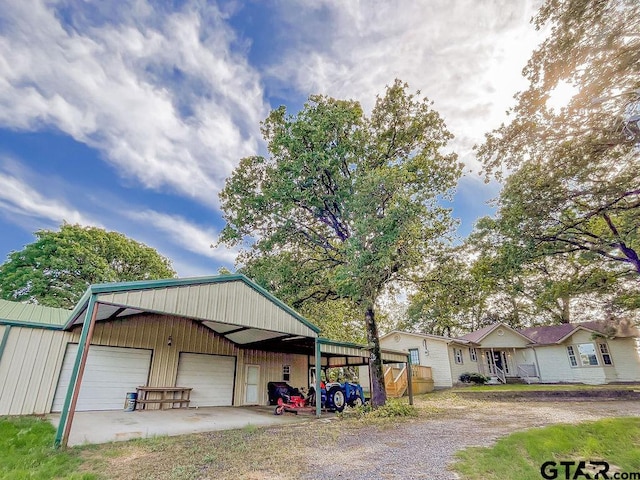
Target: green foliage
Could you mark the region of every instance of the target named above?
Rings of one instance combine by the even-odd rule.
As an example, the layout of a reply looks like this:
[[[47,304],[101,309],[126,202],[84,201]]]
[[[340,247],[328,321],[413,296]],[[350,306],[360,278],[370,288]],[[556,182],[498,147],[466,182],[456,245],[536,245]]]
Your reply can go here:
[[[40,479],[44,480],[59,479],[92,480],[97,477],[92,474],[85,474],[75,473],[82,461],[74,451],[57,451],[53,449],[55,430],[53,426],[45,420],[31,417],[0,418],[0,478],[9,480],[28,479]]]
[[[640,240],[638,229],[640,222],[640,140],[633,117],[640,111],[640,3],[634,0],[546,0],[535,20],[536,27],[550,27],[551,35],[533,54],[524,72],[530,83],[529,88],[516,96],[517,104],[510,112],[510,122],[491,132],[477,152],[486,172],[502,178],[504,172],[510,172],[498,201],[498,214],[492,226],[487,219],[480,228],[500,250],[496,255],[507,280],[557,321],[567,321],[565,307],[575,296],[594,294],[607,304],[613,315],[622,315],[616,309],[637,306]],[[556,86],[570,84],[577,92],[565,107],[553,109],[548,102]],[[619,290],[628,292],[622,297],[609,295]],[[557,257],[549,269],[550,257]],[[542,288],[530,290],[536,283]]]
[[[493,321],[492,313],[489,307],[488,299],[491,292],[487,287],[486,278],[482,275],[477,275],[470,262],[470,246],[465,245],[451,249],[444,249],[434,258],[429,266],[422,269],[415,279],[418,289],[411,297],[405,320],[399,325],[400,329],[440,335],[454,336],[458,333],[464,333],[478,329]]]
[[[489,377],[475,372],[467,372],[469,373],[464,373],[459,376],[460,382],[465,383],[472,383],[482,385],[489,381]]]
[[[450,195],[462,170],[454,154],[443,154],[441,150],[452,136],[428,100],[407,92],[408,86],[397,80],[376,103],[371,115],[366,116],[357,102],[340,100],[318,95],[311,96],[298,115],[288,115],[284,107],[274,110],[262,124],[262,131],[271,156],[243,158],[220,194],[226,225],[221,234],[220,242],[236,245],[247,240],[251,245],[238,257],[249,276],[298,308],[306,303],[330,300],[345,300],[355,307],[365,319],[367,341],[372,344],[374,361],[380,363],[379,342],[374,314],[376,302],[386,286],[420,265],[436,248],[439,239],[450,231],[453,225],[449,210],[440,205],[439,200]],[[377,365],[373,376],[382,383],[381,365]]]
[[[157,279],[175,277],[175,272],[171,267],[171,262],[153,249],[116,232],[111,232],[95,227],[65,224],[61,226],[59,231],[41,230],[35,233],[37,240],[20,251],[12,252],[5,263],[0,266],[0,296],[5,299],[19,301],[27,301],[53,307],[72,308],[77,302],[89,285],[97,283]]]
[[[420,263],[433,240],[448,232],[452,225],[448,210],[438,205],[439,196],[449,194],[461,171],[454,154],[442,155],[440,150],[451,136],[436,112],[430,109],[430,104],[406,92],[406,85],[396,82],[377,103],[370,117],[365,117],[358,103],[313,95],[298,116],[287,116],[283,107],[273,111],[263,124],[263,132],[272,157],[252,157],[243,159],[220,195],[227,223],[220,240],[235,245],[245,238],[259,238],[241,258],[249,274],[259,281],[268,278],[270,290],[295,298],[293,304],[313,300],[348,298],[357,304],[374,302],[384,285],[397,277],[399,272]]]
[[[545,461],[604,460],[621,472],[636,472],[640,470],[640,419],[634,417],[608,419],[574,425],[558,425],[515,433],[498,440],[494,446],[489,448],[471,447],[457,454],[459,461],[452,467],[469,480],[480,479],[486,480],[511,478],[537,480],[541,478],[540,471],[541,466]]]

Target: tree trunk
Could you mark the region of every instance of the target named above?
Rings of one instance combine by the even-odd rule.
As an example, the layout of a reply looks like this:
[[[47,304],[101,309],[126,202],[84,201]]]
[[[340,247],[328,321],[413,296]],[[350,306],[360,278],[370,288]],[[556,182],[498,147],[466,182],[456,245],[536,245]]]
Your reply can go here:
[[[570,323],[570,298],[568,297],[561,297],[560,299],[560,303],[562,308],[561,319],[562,323]]]
[[[384,405],[386,401],[386,393],[384,381],[384,376],[382,359],[377,327],[375,320],[373,305],[371,304],[366,307],[365,314],[365,320],[368,344],[372,347],[370,351],[369,364],[372,391],[371,394],[371,403],[374,408]]]

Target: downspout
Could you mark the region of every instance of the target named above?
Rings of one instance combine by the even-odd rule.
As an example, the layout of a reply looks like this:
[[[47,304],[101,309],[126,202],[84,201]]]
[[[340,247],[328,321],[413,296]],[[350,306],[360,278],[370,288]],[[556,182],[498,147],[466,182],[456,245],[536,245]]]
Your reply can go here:
[[[2,338],[0,341],[0,362],[1,362],[3,355],[8,339],[11,328],[11,325],[5,325],[5,328],[3,333]]]
[[[536,364],[537,374],[537,376],[540,382],[542,381],[541,378],[541,374],[540,370],[539,365],[537,354],[537,353],[534,346],[531,347],[533,351]]]
[[[412,378],[412,372],[411,359],[409,354],[407,357],[407,369],[408,383],[408,387],[409,405],[413,405],[413,399]]]
[[[66,447],[72,423],[85,366],[88,353],[88,348],[90,344],[97,315],[98,308],[96,303],[97,295],[92,294],[89,300],[78,346],[78,349],[71,375],[54,443],[55,448]]]
[[[316,371],[315,385],[316,417],[320,418],[321,414],[321,354],[321,350],[319,340],[317,336],[315,339],[315,373]]]

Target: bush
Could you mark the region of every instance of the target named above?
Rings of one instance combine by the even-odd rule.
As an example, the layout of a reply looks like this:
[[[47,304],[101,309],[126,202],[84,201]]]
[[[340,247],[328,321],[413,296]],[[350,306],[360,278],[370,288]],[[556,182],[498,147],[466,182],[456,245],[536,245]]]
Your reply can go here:
[[[465,373],[461,374],[459,378],[460,382],[467,383],[473,383],[481,385],[489,381],[489,377],[483,375],[475,372],[471,372],[469,373]]]

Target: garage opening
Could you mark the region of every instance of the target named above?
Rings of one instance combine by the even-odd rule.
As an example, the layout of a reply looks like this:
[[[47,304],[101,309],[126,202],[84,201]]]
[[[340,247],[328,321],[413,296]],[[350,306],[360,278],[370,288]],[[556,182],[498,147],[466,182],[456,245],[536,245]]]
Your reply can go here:
[[[105,410],[122,410],[127,392],[135,392],[137,386],[146,384],[149,377],[152,351],[145,349],[101,346],[91,346],[89,352],[76,408],[77,411]],[[78,344],[68,344],[65,354],[61,371],[53,402],[52,412],[61,412],[67,392],[75,358],[77,354]]]
[[[177,386],[192,387],[190,406],[200,407],[211,406],[232,406],[236,363],[236,357],[206,354],[180,353],[176,383]]]

